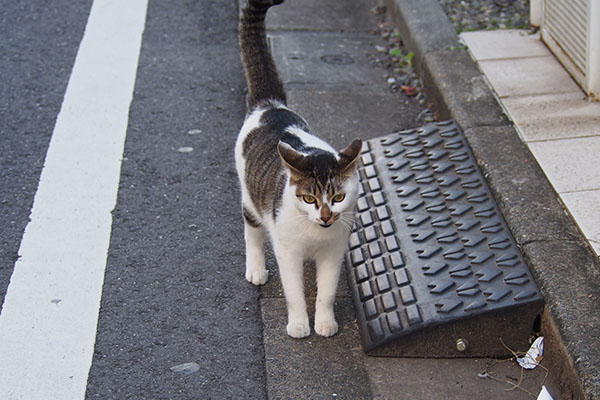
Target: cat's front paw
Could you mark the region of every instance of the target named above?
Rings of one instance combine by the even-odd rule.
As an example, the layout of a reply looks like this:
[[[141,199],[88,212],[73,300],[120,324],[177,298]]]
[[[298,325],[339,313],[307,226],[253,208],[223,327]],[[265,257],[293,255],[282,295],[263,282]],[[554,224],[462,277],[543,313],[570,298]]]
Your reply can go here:
[[[325,337],[329,337],[334,335],[338,330],[338,325],[336,321],[334,320],[330,320],[326,321],[323,321],[315,322],[315,332],[320,335]]]
[[[287,326],[287,331],[288,335],[294,338],[304,338],[310,336],[310,327],[308,322],[290,322]]]
[[[255,285],[259,286],[260,285],[264,285],[268,280],[268,271],[266,270],[257,270],[253,271],[247,271],[246,274],[246,278],[247,280]]]

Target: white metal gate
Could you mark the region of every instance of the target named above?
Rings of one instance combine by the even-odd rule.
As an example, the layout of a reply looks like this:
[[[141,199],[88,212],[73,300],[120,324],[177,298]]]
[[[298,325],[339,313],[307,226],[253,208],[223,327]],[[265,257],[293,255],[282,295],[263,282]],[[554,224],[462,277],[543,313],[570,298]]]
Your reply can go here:
[[[542,39],[592,100],[600,101],[600,0],[531,0],[531,20],[533,25],[540,25]]]

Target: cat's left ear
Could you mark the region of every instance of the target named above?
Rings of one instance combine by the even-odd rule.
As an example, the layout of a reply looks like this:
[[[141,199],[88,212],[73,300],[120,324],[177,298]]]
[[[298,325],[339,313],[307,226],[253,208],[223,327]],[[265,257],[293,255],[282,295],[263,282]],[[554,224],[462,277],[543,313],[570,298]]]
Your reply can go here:
[[[353,171],[357,163],[358,157],[362,149],[362,140],[356,139],[345,148],[339,152],[340,160],[339,158],[338,164],[342,172],[347,173]]]

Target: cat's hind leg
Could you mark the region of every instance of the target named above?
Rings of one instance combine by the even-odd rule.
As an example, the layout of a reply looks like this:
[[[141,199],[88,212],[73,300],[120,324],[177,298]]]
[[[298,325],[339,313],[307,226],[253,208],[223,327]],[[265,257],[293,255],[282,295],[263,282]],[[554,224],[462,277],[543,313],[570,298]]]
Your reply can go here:
[[[246,267],[245,276],[247,280],[255,285],[262,285],[266,283],[268,279],[268,272],[265,265],[264,248],[265,236],[265,232],[264,228],[256,218],[244,207],[243,209],[245,232],[246,258]]]

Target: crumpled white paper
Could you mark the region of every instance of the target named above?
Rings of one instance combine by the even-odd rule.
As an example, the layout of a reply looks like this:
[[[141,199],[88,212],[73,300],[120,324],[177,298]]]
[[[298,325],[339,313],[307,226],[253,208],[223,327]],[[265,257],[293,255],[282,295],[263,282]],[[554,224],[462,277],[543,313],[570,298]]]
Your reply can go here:
[[[533,369],[537,367],[541,361],[543,357],[543,337],[538,337],[531,346],[527,352],[524,357],[518,357],[517,361],[522,368],[529,369]]]
[[[542,388],[537,398],[537,400],[553,400],[552,396],[550,394],[544,385]]]

